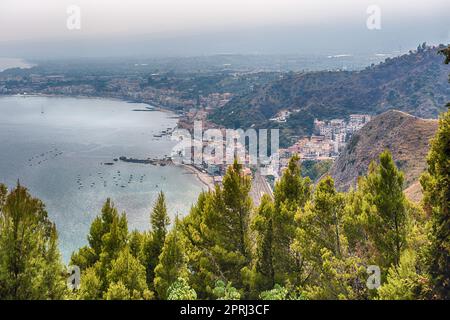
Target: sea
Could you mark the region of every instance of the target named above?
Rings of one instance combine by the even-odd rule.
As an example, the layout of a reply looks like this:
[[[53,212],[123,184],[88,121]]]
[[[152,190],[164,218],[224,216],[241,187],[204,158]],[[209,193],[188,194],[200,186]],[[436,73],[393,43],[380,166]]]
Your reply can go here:
[[[56,223],[63,260],[68,263],[71,253],[87,243],[87,236],[91,222],[101,212],[101,208],[107,198],[111,198],[119,212],[126,212],[130,229],[148,230],[151,209],[159,192],[163,191],[166,195],[169,214],[173,220],[176,215],[185,216],[199,195],[206,187],[190,171],[175,165],[157,166],[150,164],[129,163],[118,160],[122,156],[135,159],[162,158],[170,155],[175,142],[161,132],[177,127],[176,114],[154,109],[148,105],[107,99],[35,96],[0,96],[0,182],[12,188],[19,183],[28,188],[31,194],[44,202],[50,218]]]

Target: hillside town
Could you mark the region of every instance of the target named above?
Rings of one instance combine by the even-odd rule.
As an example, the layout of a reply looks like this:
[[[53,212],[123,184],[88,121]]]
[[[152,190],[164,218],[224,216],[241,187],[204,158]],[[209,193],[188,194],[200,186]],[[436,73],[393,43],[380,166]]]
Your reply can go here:
[[[352,135],[363,127],[367,123],[371,120],[371,115],[365,114],[351,114],[348,121],[345,119],[333,119],[328,121],[316,119],[314,121],[314,135],[300,138],[295,144],[285,149],[280,149],[278,154],[280,163],[278,172],[278,176],[285,169],[290,158],[296,153],[302,161],[307,160],[319,161],[324,160],[333,160],[337,158],[342,150],[345,148]]]
[[[314,133],[310,136],[300,138],[296,143],[289,147],[284,149],[279,149],[278,153],[272,155],[270,159],[270,164],[262,167],[262,174],[268,176],[273,176],[275,180],[279,178],[287,166],[290,158],[294,155],[298,155],[301,161],[312,161],[335,160],[346,146],[353,134],[359,130],[367,123],[371,120],[371,115],[365,114],[351,114],[348,119],[314,120]],[[226,160],[232,159],[237,155],[246,166],[244,171],[247,176],[255,173],[250,170],[252,162],[245,145],[237,141],[232,149],[227,148],[227,142],[225,138],[222,143],[225,150],[224,157],[219,157],[215,154],[202,154],[202,161],[192,164],[191,158],[187,157],[187,162],[203,173],[207,174],[211,177],[215,184],[220,184],[229,164]],[[207,148],[209,141],[203,141],[203,151]],[[225,132],[223,129],[221,134],[225,137]]]

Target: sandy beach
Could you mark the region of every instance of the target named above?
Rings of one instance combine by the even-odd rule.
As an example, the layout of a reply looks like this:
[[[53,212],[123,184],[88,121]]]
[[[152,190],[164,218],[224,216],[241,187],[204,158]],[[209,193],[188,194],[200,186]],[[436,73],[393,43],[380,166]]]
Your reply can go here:
[[[193,174],[195,174],[198,180],[202,183],[210,190],[214,190],[215,187],[214,182],[212,177],[206,173],[201,171],[192,165],[185,164],[181,165],[186,169]]]

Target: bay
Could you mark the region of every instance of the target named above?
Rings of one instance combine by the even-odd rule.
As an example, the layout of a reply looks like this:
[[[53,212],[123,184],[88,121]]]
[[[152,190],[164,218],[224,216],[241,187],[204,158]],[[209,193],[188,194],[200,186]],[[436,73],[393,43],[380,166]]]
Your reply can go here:
[[[29,189],[32,195],[44,201],[50,217],[56,224],[58,230],[60,246],[65,263],[69,260],[71,252],[87,243],[86,237],[92,220],[98,215],[105,200],[110,197],[121,212],[126,211],[130,229],[149,230],[149,214],[159,192],[164,191],[167,197],[168,209],[172,219],[177,215],[184,216],[205,187],[190,172],[179,166],[161,166],[113,161],[121,156],[143,159],[150,158],[160,158],[169,155],[174,143],[169,136],[157,137],[163,130],[176,127],[177,121],[172,113],[159,111],[135,111],[148,109],[149,105],[101,99],[31,96],[9,96],[0,98],[0,182],[12,189],[18,181]]]

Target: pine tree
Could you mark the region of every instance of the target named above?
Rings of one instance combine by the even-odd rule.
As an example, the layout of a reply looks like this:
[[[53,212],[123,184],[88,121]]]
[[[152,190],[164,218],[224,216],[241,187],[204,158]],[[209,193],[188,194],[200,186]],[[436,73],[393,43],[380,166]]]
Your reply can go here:
[[[150,288],[154,288],[154,281],[155,273],[154,271],[159,262],[159,257],[162,251],[168,231],[167,230],[170,223],[170,219],[168,215],[165,197],[164,193],[161,191],[158,196],[150,216],[151,228],[151,232],[146,238],[143,247],[144,264],[147,271],[147,283]]]
[[[245,272],[243,276],[247,278],[246,280],[249,284],[250,289],[249,296],[251,298],[257,298],[261,292],[273,288],[275,284],[275,273],[273,264],[273,236],[273,224],[274,206],[272,201],[268,195],[264,195],[261,200],[261,203],[255,213],[251,226],[252,231],[255,236],[256,246],[254,260],[252,269]]]
[[[145,235],[136,230],[133,230],[130,235],[129,237],[129,241],[128,245],[130,250],[130,252],[134,257],[138,259],[142,262],[142,251]]]
[[[158,248],[162,249],[164,244],[167,233],[167,229],[170,223],[170,219],[167,212],[167,209],[164,192],[163,194],[162,190],[159,194],[151,214],[151,224],[153,236],[154,241]]]
[[[102,240],[102,247],[99,260],[97,269],[99,277],[102,282],[102,289],[105,291],[109,283],[107,275],[112,265],[114,260],[118,258],[119,253],[125,248],[127,244],[128,234],[128,226],[126,216],[124,213],[120,217],[117,213],[112,219],[109,232],[103,235]]]
[[[243,284],[241,273],[245,268],[250,266],[251,260],[251,253],[249,239],[250,214],[252,209],[252,203],[249,193],[251,185],[251,179],[243,174],[241,165],[235,161],[233,165],[229,167],[223,181],[223,188],[218,187],[213,191],[202,193],[199,197],[196,205],[192,207],[189,215],[184,218],[180,228],[186,241],[186,253],[190,274],[189,281],[201,299],[214,298],[214,284],[219,280],[226,282],[230,281],[238,288],[242,288]]]
[[[78,298],[82,300],[97,300],[102,298],[102,294],[101,283],[99,278],[94,268],[92,267],[84,270],[81,274],[80,288],[77,294]]]
[[[110,285],[108,274],[115,260],[117,259],[120,252],[127,247],[128,239],[128,224],[125,212],[120,215],[111,200],[107,199],[102,209],[100,216],[97,216],[92,223],[88,237],[89,246],[83,247],[71,256],[71,265],[77,265],[84,274],[85,270],[90,270],[90,272],[87,283],[83,285],[79,294],[80,297],[87,297],[87,299],[95,299],[100,298],[108,289]],[[99,281],[101,287],[97,287]],[[95,272],[95,278],[92,273]]]
[[[217,222],[218,240],[222,246],[229,247],[229,251],[238,251],[245,259],[249,260],[250,254],[248,239],[248,230],[252,203],[249,194],[251,186],[251,182],[250,178],[243,175],[242,169],[242,165],[235,160],[233,165],[228,169],[223,181],[223,188],[222,192],[216,192],[216,208],[221,216]]]
[[[378,252],[378,264],[386,270],[393,264],[398,266],[402,250],[405,249],[408,220],[407,200],[403,192],[404,180],[403,173],[398,170],[389,151],[384,151],[380,156],[380,162],[378,166],[374,162],[370,165],[368,176],[361,182],[361,186],[368,202],[375,209],[369,214],[368,219],[369,238],[372,240]]]
[[[341,244],[343,235],[342,228],[342,220],[344,209],[344,196],[335,190],[333,179],[329,175],[319,182],[314,193],[313,199],[306,204],[304,210],[298,212],[296,218],[299,224],[297,231],[296,244],[300,251],[303,257],[313,261],[320,260],[321,251],[324,247],[338,257],[342,256],[342,246]]]
[[[223,189],[217,188],[208,199],[204,212],[205,216],[204,221],[204,232],[208,240],[208,247],[203,250],[203,254],[207,254],[205,258],[210,260],[207,266],[204,266],[205,271],[214,282],[217,280],[230,281],[238,287],[242,287],[242,279],[240,275],[242,269],[250,264],[251,259],[251,255],[248,237],[250,215],[252,207],[252,203],[249,193],[251,185],[251,179],[243,175],[242,166],[235,161],[233,165],[228,168],[223,180]]]
[[[188,283],[186,279],[182,278],[178,278],[169,288],[168,291],[167,300],[195,300],[197,299],[197,295],[194,289],[191,288]]]
[[[229,282],[225,285],[226,284],[222,281],[220,280],[216,282],[216,285],[213,291],[214,294],[217,298],[217,300],[240,300],[241,296],[241,295],[237,289],[233,287],[231,282]]]
[[[115,282],[110,284],[107,291],[104,296],[105,301],[106,300],[131,300],[131,294],[129,289],[120,281],[119,282]]]
[[[273,219],[273,254],[275,283],[284,284],[288,281],[292,284],[298,284],[299,276],[302,266],[302,258],[295,253],[292,249],[292,245],[294,240],[296,229],[295,215],[298,210],[302,208],[310,197],[311,191],[311,182],[309,178],[302,179],[300,169],[299,160],[298,156],[293,156],[290,160],[287,168],[280,179],[276,184],[274,190],[274,206],[275,204]]]
[[[139,261],[139,260],[132,255],[128,247],[125,247],[119,254],[116,260],[111,263],[111,268],[107,274],[107,279],[109,284],[106,296],[110,293],[111,286],[116,286],[120,283],[124,287],[129,294],[128,299],[136,300],[145,299],[147,300],[152,298],[153,296],[147,286],[145,268]],[[126,292],[123,289],[122,292]]]
[[[358,257],[352,256],[336,256],[332,251],[325,247],[320,248],[320,259],[316,261],[314,274],[302,289],[302,297],[314,300],[350,300],[367,299],[368,295],[366,283],[367,276],[366,267]]]
[[[349,254],[348,242],[345,236],[344,220],[345,210],[345,196],[335,190],[333,178],[327,176],[319,182],[311,200],[307,202],[303,210],[299,211],[296,216],[298,226],[294,248],[302,258],[305,271],[304,280],[298,288],[303,297],[310,299],[363,299],[367,297],[365,282],[366,271],[362,261],[356,256]]]
[[[419,285],[425,281],[416,271],[416,255],[414,251],[409,250],[405,250],[402,254],[399,265],[389,268],[387,279],[385,283],[378,289],[379,298],[383,300],[415,300],[421,290]]]
[[[101,215],[95,218],[91,225],[90,230],[88,237],[88,242],[90,246],[94,251],[96,256],[96,260],[98,260],[100,256],[102,249],[102,240],[103,236],[109,232],[114,219],[118,216],[118,212],[110,198],[108,198],[103,206],[101,211]]]
[[[127,219],[125,214],[120,215],[115,207],[113,202],[108,198],[102,208],[101,214],[94,219],[91,225],[88,237],[89,246],[85,246],[81,248],[71,256],[71,264],[79,266],[83,270],[92,267],[95,263],[99,261],[102,253],[105,257],[105,246],[109,248],[109,261],[114,260],[120,250],[127,243],[128,230]],[[113,229],[115,234],[112,237],[111,233]],[[114,245],[112,241],[118,241]]]
[[[213,237],[213,233],[210,231],[206,222],[211,214],[214,192],[202,192],[199,196],[196,204],[191,209],[189,214],[185,217],[180,225],[180,230],[185,240],[185,251],[188,265],[191,272],[188,280],[191,285],[200,299],[213,298],[212,291],[212,285],[217,279],[217,274],[220,274],[220,267],[213,253],[213,248],[214,244]]]
[[[55,226],[49,219],[43,203],[39,200],[31,197],[27,189],[18,184],[9,194],[5,186],[0,185],[0,299],[17,299],[21,300],[38,299],[61,299],[66,295],[65,273],[57,246],[57,235]]]
[[[427,171],[421,178],[421,182],[424,192],[424,205],[432,220],[431,245],[429,256],[429,271],[433,288],[433,292],[436,298],[445,299],[450,299],[450,109],[440,116],[438,130],[434,138],[431,143],[431,148],[428,155],[428,167]],[[442,51],[446,56],[446,63],[450,63],[450,47]]]
[[[44,259],[42,266],[43,270],[42,281],[38,290],[45,293],[46,298],[52,300],[62,299],[67,292],[67,287],[63,271],[65,268],[61,260],[61,255],[58,248],[58,237],[56,227],[54,223],[49,234],[49,239],[46,245],[42,250]]]
[[[304,206],[306,202],[311,196],[311,182],[309,178],[302,178],[299,164],[300,158],[295,154],[290,160],[287,168],[284,172],[280,180],[276,183],[274,191],[275,199],[275,207],[277,211],[280,211],[282,205],[287,206],[289,210],[296,210]]]
[[[183,251],[185,246],[182,237],[183,236],[179,233],[178,220],[174,229],[168,234],[161,254],[159,257],[159,263],[155,269],[155,273],[154,286],[160,299],[167,299],[168,289],[178,278],[186,278],[188,274],[185,256]]]

